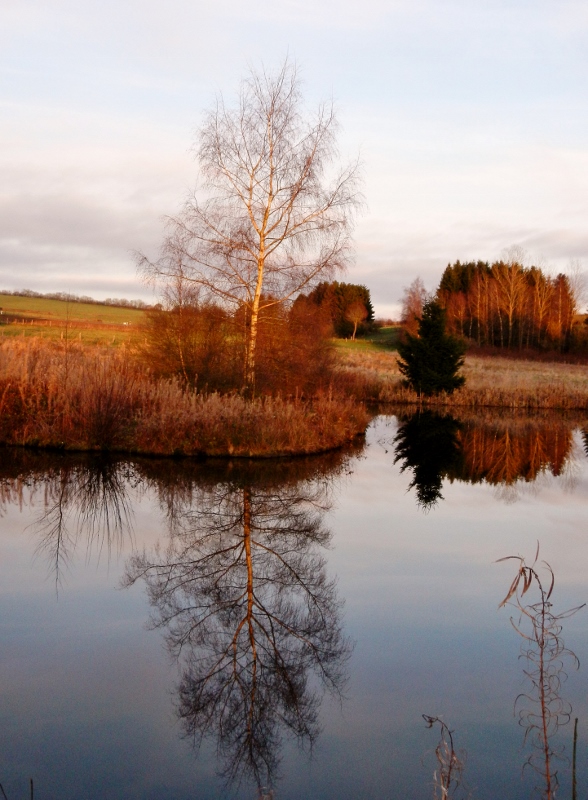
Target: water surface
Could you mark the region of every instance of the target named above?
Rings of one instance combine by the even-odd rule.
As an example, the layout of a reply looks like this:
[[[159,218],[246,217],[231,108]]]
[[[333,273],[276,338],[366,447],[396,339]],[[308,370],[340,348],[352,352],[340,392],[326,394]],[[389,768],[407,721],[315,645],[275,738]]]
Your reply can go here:
[[[537,547],[556,575],[552,609],[563,612],[588,600],[586,523],[588,507],[588,474],[582,420],[475,417],[458,420],[425,413],[378,417],[370,428],[365,448],[323,457],[259,463],[104,459],[4,450],[0,470],[0,677],[0,781],[9,799],[23,797],[33,776],[39,798],[255,798],[272,790],[275,798],[432,798],[438,725],[428,730],[422,715],[441,716],[452,731],[472,798],[530,798],[544,777],[522,764],[538,755],[531,736],[522,744],[534,700],[520,655],[521,639],[508,620],[515,610],[498,607],[516,574],[518,562],[494,563],[503,556],[522,555],[532,564]],[[582,662],[579,670],[564,656],[569,678],[561,685],[561,701],[579,721],[577,775],[582,797],[588,787],[586,672],[588,613],[583,610],[563,621],[562,637]],[[550,746],[571,757],[572,727],[561,715]],[[570,765],[553,759],[561,780],[560,796],[570,795]],[[513,705],[520,693],[529,694],[527,705]],[[524,599],[537,600],[534,586]]]

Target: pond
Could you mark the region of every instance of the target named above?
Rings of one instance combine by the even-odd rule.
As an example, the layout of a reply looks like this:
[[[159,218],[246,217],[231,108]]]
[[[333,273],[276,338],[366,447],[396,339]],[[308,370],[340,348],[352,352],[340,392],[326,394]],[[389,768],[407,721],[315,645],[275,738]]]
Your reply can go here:
[[[326,798],[429,798],[441,795],[449,781],[448,797],[528,799],[559,783],[558,797],[571,796],[574,719],[578,719],[575,773],[581,797],[588,788],[587,608],[565,615],[588,600],[588,437],[583,420],[554,417],[473,416],[461,418],[406,412],[374,418],[364,445],[319,457],[264,462],[125,459],[3,449],[0,470],[0,782],[8,800],[28,797],[31,777],[36,798],[63,800],[85,798]],[[499,608],[522,564],[499,558],[522,555],[528,568],[507,605]],[[533,639],[533,626],[545,621],[543,649]],[[541,666],[546,680],[536,685]]]

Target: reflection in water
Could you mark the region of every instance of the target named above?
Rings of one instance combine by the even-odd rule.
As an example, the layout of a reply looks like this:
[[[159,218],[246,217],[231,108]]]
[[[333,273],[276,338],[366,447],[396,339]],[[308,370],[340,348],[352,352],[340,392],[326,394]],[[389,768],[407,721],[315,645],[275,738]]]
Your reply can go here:
[[[516,486],[519,481],[532,482],[548,471],[555,476],[561,476],[572,463],[573,447],[573,426],[564,419],[555,417],[547,419],[479,417],[458,420],[449,415],[441,415],[428,410],[420,410],[409,416],[399,417],[401,423],[395,438],[395,463],[401,462],[401,471],[412,469],[413,479],[409,488],[415,488],[418,505],[427,511],[442,498],[442,484],[444,478],[472,483],[484,482],[502,488],[506,499],[516,499]]]
[[[58,586],[61,575],[81,537],[85,537],[88,552],[95,548],[99,555],[105,548],[109,557],[114,546],[119,552],[126,536],[132,535],[132,513],[128,490],[134,481],[133,469],[127,462],[117,461],[100,454],[77,457],[32,454],[26,451],[11,451],[11,458],[4,460],[0,469],[0,508],[11,502],[23,503],[25,490],[31,492],[31,502],[37,490],[43,491],[43,510],[33,526],[39,537],[37,552],[46,556]]]
[[[261,464],[141,460],[105,460],[98,456],[60,456],[11,451],[9,459],[0,459],[0,513],[3,502],[25,502],[29,493],[41,495],[45,509],[35,529],[57,575],[68,554],[88,536],[87,542],[109,549],[123,540],[131,525],[129,498],[138,487],[157,499],[166,519],[169,539],[158,552],[134,557],[128,564],[128,583],[145,580],[153,610],[153,624],[165,633],[167,646],[181,664],[176,706],[186,734],[197,743],[206,738],[216,745],[227,782],[254,779],[260,787],[275,784],[283,739],[290,734],[311,746],[319,731],[319,706],[323,687],[337,694],[342,690],[350,647],[342,634],[341,605],[332,579],[327,574],[323,551],[332,538],[324,523],[324,511],[329,508],[335,478],[347,467],[345,455]],[[562,475],[570,458],[571,426],[559,420],[456,419],[424,412],[404,419],[396,437],[396,457],[403,469],[410,469],[420,505],[428,509],[441,497],[443,479],[511,485],[521,480],[531,481],[544,472]],[[457,774],[439,772],[441,786]]]
[[[128,584],[144,578],[154,610],[153,625],[166,630],[166,645],[182,663],[178,710],[186,734],[198,745],[204,737],[214,739],[223,764],[220,771],[228,783],[252,778],[260,788],[275,782],[282,736],[286,731],[311,747],[318,733],[319,685],[339,694],[344,683],[344,668],[351,649],[342,632],[339,601],[333,580],[328,578],[322,550],[332,537],[321,521],[329,502],[329,480],[308,473],[303,462],[292,462],[288,475],[274,476],[274,465],[263,469],[258,465],[235,466],[222,482],[214,479],[191,486],[191,496],[182,509],[176,495],[171,499],[171,537],[166,552],[134,557],[128,567]]]
[[[586,455],[588,456],[588,428],[587,430],[586,428],[582,430],[582,438]]]
[[[459,422],[449,415],[442,415],[426,410],[420,410],[402,422],[395,437],[395,463],[401,462],[401,473],[410,468],[413,472],[413,479],[408,488],[416,488],[417,503],[423,510],[427,511],[443,498],[441,493],[443,477],[459,469],[459,463],[462,455],[458,434],[460,427]]]
[[[139,485],[154,492],[167,519],[169,542],[164,550],[132,557],[127,568],[128,585],[143,577],[153,609],[153,625],[165,630],[167,648],[180,661],[182,673],[178,691],[178,710],[185,732],[197,745],[204,737],[214,739],[223,764],[221,771],[228,783],[254,778],[260,791],[275,782],[283,733],[293,734],[301,744],[311,747],[319,732],[318,711],[324,688],[340,696],[345,682],[345,666],[352,647],[342,634],[341,605],[321,551],[329,545],[332,535],[323,525],[323,515],[330,506],[334,477],[346,471],[351,451],[318,457],[260,463],[137,460],[129,462],[95,456],[60,456],[10,451],[14,458],[0,466],[0,501],[20,501],[42,489],[44,510],[34,527],[40,538],[37,550],[47,555],[58,581],[61,569],[84,533],[89,547],[119,545],[132,527],[129,491]]]

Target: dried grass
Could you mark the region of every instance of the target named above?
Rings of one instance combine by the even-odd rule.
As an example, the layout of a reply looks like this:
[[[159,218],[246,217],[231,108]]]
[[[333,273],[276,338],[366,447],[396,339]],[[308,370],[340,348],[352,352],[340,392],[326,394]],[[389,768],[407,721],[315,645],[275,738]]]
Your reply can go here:
[[[185,388],[176,380],[153,380],[124,347],[118,350],[82,347],[70,344],[66,347],[36,339],[7,340],[0,347],[0,443],[79,450],[110,450],[163,455],[200,455],[269,456],[323,452],[342,445],[364,431],[368,421],[366,410],[351,399],[322,395],[307,401],[264,398],[248,401],[238,395],[199,394]]]
[[[524,410],[539,409],[588,410],[588,365],[552,363],[474,356],[466,356],[464,371],[466,386],[450,395],[443,394],[422,399],[413,391],[404,387],[394,353],[360,353],[346,352],[341,354],[337,375],[337,387],[363,401],[403,404],[413,404],[471,408],[504,408]]]

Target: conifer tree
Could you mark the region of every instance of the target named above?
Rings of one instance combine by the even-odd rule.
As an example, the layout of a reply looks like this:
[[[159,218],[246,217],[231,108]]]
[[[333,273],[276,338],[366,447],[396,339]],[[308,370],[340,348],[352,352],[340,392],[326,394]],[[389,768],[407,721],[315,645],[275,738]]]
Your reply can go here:
[[[419,321],[418,335],[414,336],[407,333],[405,342],[398,343],[399,358],[399,369],[406,379],[405,383],[421,395],[429,396],[443,392],[451,393],[465,384],[465,378],[458,372],[463,365],[466,346],[464,342],[453,336],[446,333],[446,312],[435,299],[424,304],[422,316]]]

